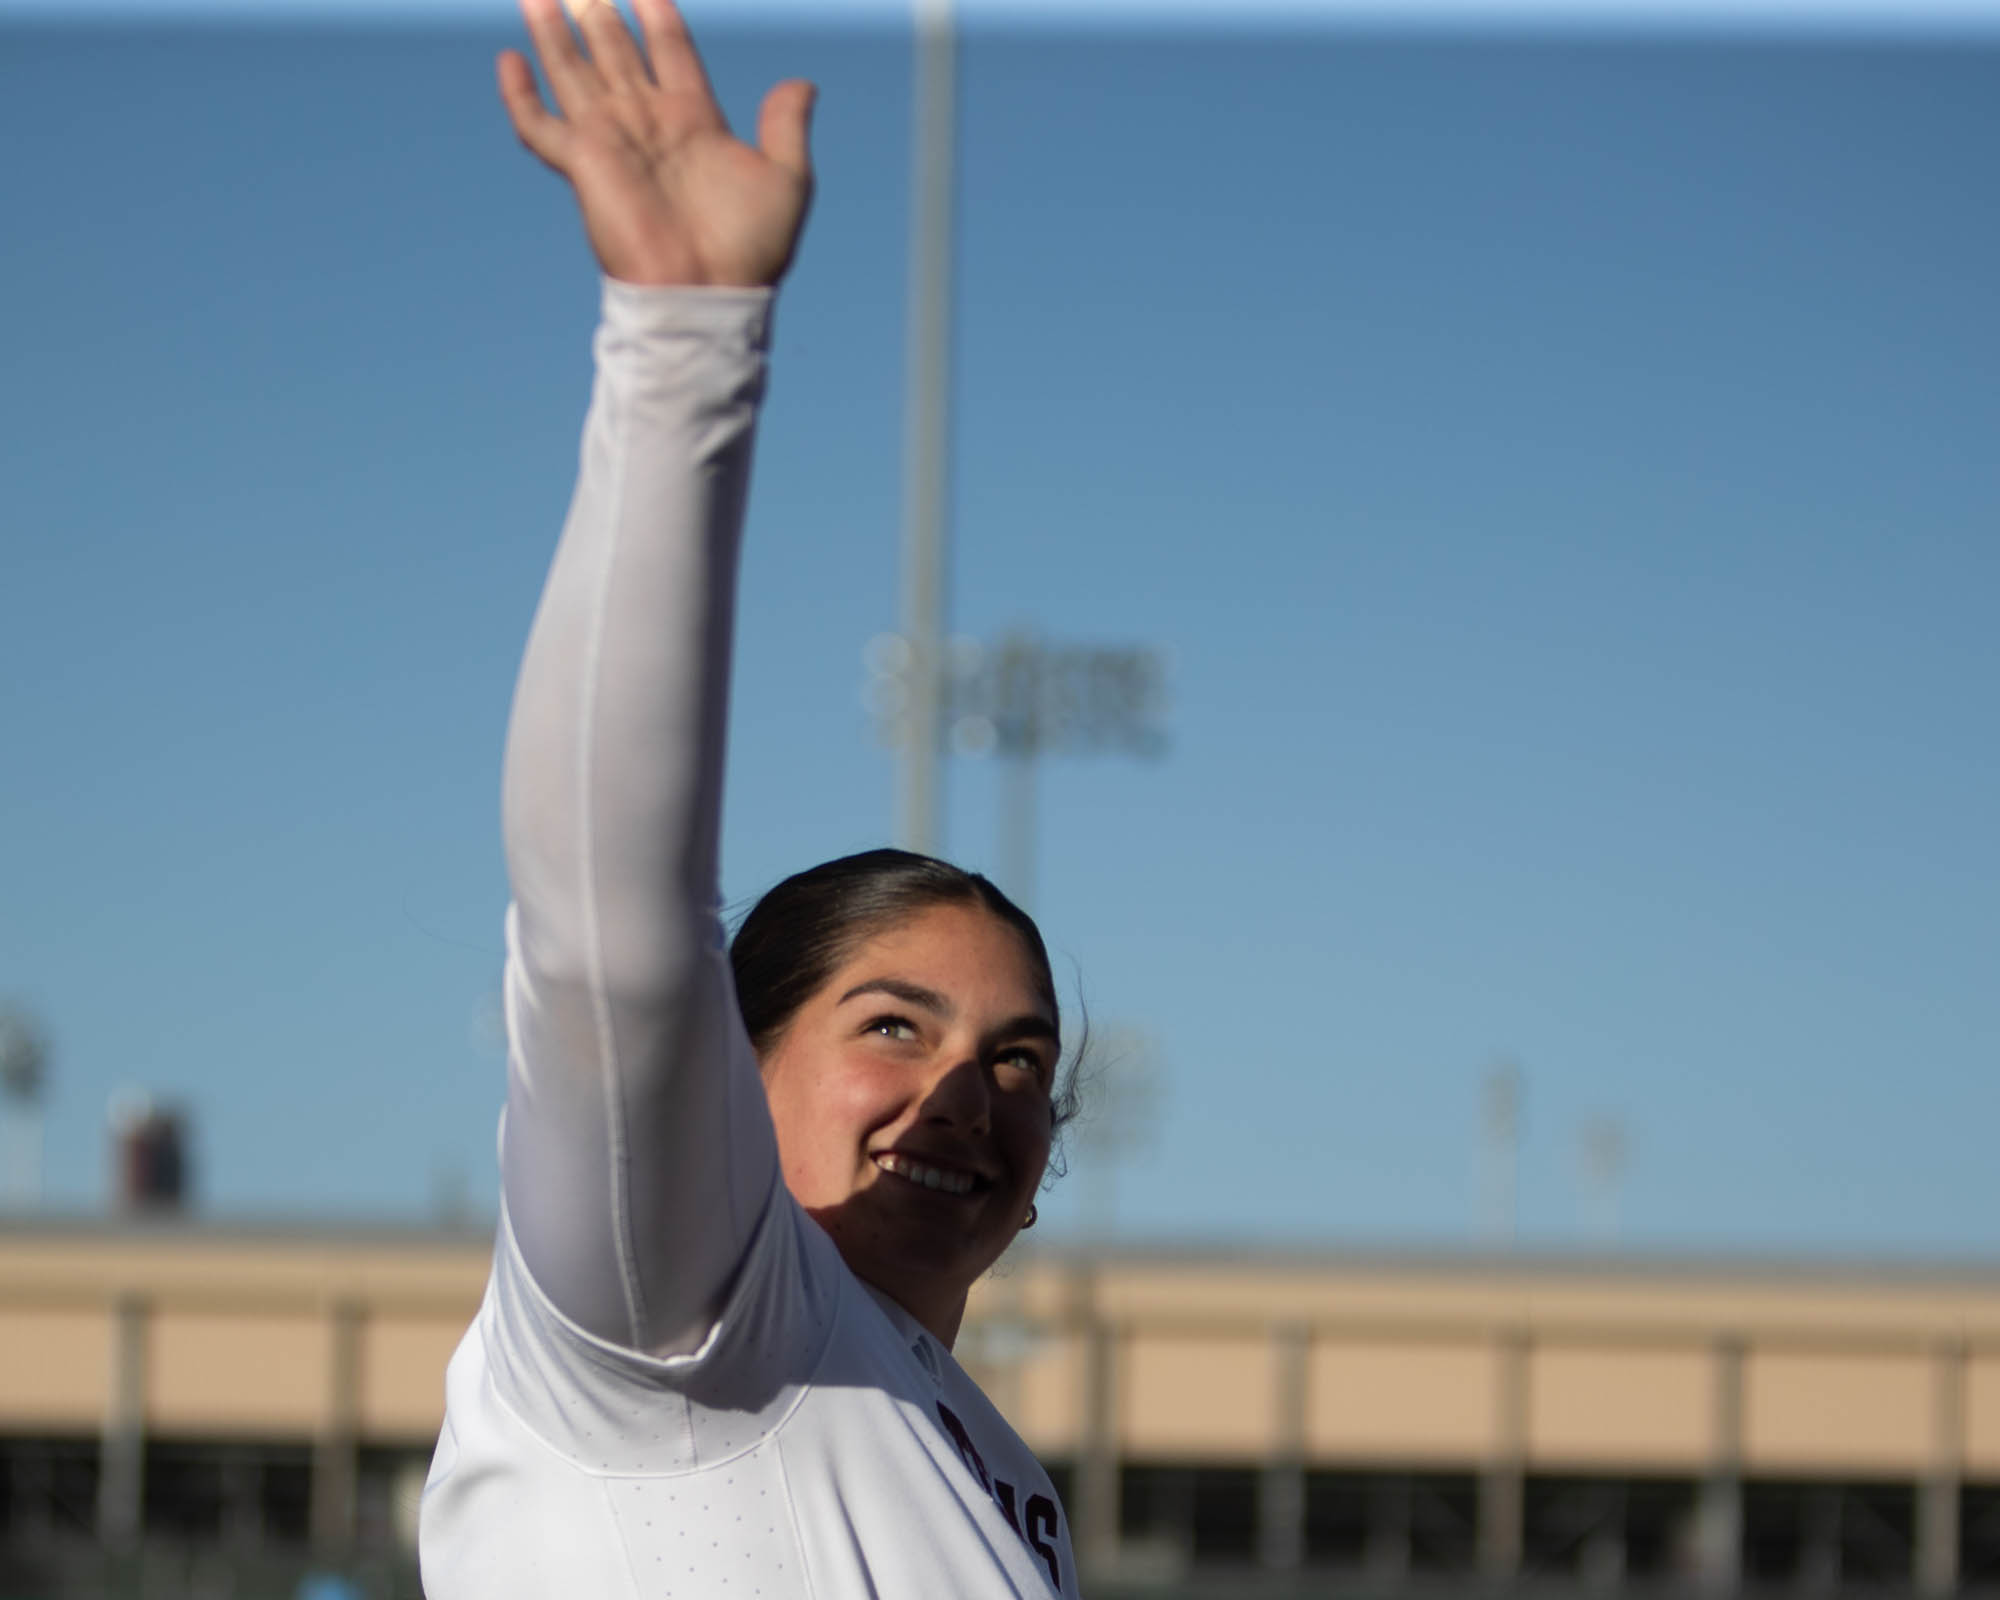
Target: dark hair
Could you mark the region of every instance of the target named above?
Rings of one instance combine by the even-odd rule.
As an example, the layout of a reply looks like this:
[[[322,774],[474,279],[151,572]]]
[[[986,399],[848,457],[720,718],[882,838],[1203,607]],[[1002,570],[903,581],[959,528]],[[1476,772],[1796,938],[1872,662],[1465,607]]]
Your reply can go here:
[[[738,1003],[749,1037],[760,1059],[773,1049],[795,1016],[861,942],[936,905],[980,907],[1010,927],[1022,942],[1043,998],[1059,1019],[1060,1011],[1046,947],[1034,920],[985,877],[925,855],[885,847],[839,858],[789,877],[767,892],[744,918],[731,941],[730,954]],[[1060,1074],[1051,1094],[1058,1132],[1076,1113],[1076,1059]],[[1060,1158],[1052,1151],[1051,1173],[1060,1174]]]

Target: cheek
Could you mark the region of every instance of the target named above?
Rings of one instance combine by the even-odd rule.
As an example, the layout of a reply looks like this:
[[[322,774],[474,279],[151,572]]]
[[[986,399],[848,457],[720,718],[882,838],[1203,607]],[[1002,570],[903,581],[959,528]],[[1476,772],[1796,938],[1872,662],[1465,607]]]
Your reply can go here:
[[[1024,1096],[1008,1106],[1005,1113],[1007,1135],[1017,1162],[1024,1166],[1033,1166],[1037,1172],[1045,1165],[1053,1143],[1053,1109],[1045,1098]]]
[[[863,1161],[859,1153],[875,1130],[896,1115],[901,1103],[901,1088],[895,1074],[865,1057],[833,1057],[827,1060],[789,1062],[765,1081],[787,1182],[797,1193],[806,1188],[817,1194],[829,1185],[848,1184]]]

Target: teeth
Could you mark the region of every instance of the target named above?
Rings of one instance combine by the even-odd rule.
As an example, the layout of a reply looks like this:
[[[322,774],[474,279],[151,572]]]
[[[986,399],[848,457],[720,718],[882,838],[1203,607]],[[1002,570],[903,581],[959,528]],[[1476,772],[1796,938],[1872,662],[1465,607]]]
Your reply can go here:
[[[880,1169],[933,1190],[941,1190],[956,1195],[970,1193],[975,1184],[974,1175],[937,1168],[891,1153],[876,1157],[876,1163]]]

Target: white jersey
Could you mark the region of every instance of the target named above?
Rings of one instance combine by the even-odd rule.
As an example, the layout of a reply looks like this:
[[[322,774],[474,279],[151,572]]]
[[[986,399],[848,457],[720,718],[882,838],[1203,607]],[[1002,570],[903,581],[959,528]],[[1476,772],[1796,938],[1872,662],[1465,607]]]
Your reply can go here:
[[[771,314],[768,291],[643,289],[608,282],[579,483],[527,650],[509,732],[504,801],[510,881],[506,1002],[511,1065],[501,1147],[503,1205],[492,1282],[447,1374],[447,1415],[424,1495],[420,1557],[430,1600],[741,1596],[771,1600],[984,1600],[1078,1594],[1067,1522],[1045,1472],[944,1347],[900,1307],[858,1281],[782,1184],[768,1109],[735,1001],[718,907],[717,839],[736,559]]]

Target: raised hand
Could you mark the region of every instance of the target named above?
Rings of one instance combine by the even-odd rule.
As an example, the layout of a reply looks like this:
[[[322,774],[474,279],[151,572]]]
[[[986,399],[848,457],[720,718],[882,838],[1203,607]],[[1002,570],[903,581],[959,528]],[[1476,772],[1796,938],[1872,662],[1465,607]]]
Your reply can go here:
[[[720,111],[697,53],[673,0],[633,0],[644,44],[633,38],[613,0],[572,0],[577,25],[574,33],[557,0],[519,0],[530,36],[560,115],[546,108],[527,60],[516,50],[498,58],[499,91],[519,138],[536,156],[568,180],[577,196],[589,241],[605,274],[627,282],[657,285],[771,285],[781,279],[793,256],[813,191],[807,131],[815,90],[796,79],[775,85],[762,103],[755,149],[733,137]]]

